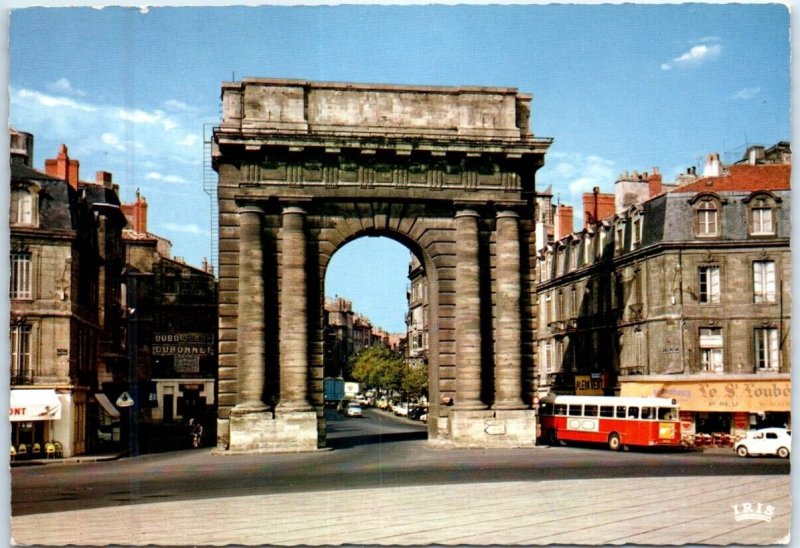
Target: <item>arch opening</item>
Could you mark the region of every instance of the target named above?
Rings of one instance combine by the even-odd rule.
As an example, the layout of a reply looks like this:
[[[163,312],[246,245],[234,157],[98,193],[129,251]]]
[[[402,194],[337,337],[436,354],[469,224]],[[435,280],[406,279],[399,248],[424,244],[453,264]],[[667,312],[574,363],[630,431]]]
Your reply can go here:
[[[394,232],[370,230],[356,234],[338,247],[321,268],[323,285],[323,386],[325,445],[336,449],[368,444],[427,438],[431,374],[429,361],[430,321],[429,286],[424,254],[415,242]]]

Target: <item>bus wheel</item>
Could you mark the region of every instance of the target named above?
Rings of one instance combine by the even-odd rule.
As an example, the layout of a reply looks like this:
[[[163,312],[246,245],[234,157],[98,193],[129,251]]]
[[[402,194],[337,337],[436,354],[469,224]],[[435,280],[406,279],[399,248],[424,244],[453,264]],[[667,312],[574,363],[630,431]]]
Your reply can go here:
[[[608,439],[608,447],[613,451],[618,451],[621,447],[621,439],[617,433],[612,433]]]

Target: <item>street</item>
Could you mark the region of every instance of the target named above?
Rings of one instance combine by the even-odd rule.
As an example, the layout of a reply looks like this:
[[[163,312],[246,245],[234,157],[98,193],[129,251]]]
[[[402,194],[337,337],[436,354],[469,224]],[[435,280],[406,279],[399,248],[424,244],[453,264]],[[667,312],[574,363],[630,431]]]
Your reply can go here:
[[[529,449],[447,449],[426,443],[426,425],[374,409],[366,409],[364,418],[346,418],[333,411],[327,411],[330,450],[296,454],[220,455],[207,448],[181,451],[76,465],[60,464],[22,466],[12,468],[12,515],[17,516],[72,510],[144,504],[144,503],[351,489],[500,482],[698,476],[789,475],[789,459],[765,458],[738,459],[732,450],[712,450],[703,452],[631,450],[614,453],[603,447],[540,447]]]

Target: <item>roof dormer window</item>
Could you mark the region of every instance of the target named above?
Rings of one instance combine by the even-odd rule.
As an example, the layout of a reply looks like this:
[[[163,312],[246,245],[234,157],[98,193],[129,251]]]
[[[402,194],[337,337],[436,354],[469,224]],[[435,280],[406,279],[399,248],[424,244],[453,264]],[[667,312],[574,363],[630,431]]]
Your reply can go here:
[[[20,187],[11,189],[10,202],[10,225],[38,226],[38,195],[36,187],[32,186]]]

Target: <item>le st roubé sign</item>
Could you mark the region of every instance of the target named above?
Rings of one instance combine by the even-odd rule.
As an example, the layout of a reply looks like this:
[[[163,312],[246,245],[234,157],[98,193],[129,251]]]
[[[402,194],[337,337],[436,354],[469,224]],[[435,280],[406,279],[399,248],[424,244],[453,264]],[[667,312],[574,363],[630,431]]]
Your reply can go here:
[[[787,374],[786,378],[742,379],[714,379],[691,381],[643,382],[621,382],[621,396],[650,396],[671,398],[676,400],[681,410],[691,411],[750,412],[779,411],[790,411],[791,403],[791,380]]]
[[[213,334],[207,333],[155,333],[151,350],[153,356],[162,369],[171,369],[171,373],[182,375],[201,375],[201,363],[215,356],[215,343]],[[161,372],[167,374],[166,370]]]

